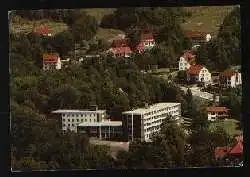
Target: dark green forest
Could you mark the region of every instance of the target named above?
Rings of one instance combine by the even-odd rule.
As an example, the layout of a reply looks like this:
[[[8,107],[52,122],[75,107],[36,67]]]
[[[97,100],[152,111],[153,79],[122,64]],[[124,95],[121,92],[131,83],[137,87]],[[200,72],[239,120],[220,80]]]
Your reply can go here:
[[[69,67],[56,71],[42,71],[42,52],[57,52],[62,56],[69,56],[76,43],[82,45],[89,43],[92,52],[101,50],[105,45],[101,40],[95,44],[90,43],[96,33],[98,25],[95,19],[78,10],[58,10],[54,11],[42,10],[34,12],[30,11],[17,11],[11,15],[18,15],[31,20],[37,20],[45,18],[57,21],[63,21],[69,25],[70,29],[51,38],[47,37],[42,37],[32,33],[28,35],[20,34],[10,34],[11,94],[10,102],[11,110],[11,163],[13,169],[31,170],[38,169],[97,169],[120,168],[163,168],[201,166],[212,166],[217,165],[214,156],[214,147],[227,145],[231,138],[220,128],[213,132],[209,131],[205,115],[200,111],[189,105],[195,105],[191,94],[185,94],[176,86],[149,74],[141,73],[142,69],[146,70],[152,65],[159,65],[159,67],[173,67],[177,62],[180,53],[190,45],[179,24],[189,15],[181,8],[120,8],[111,16],[104,17],[101,26],[110,25],[114,28],[123,29],[131,38],[131,44],[138,40],[132,32],[144,27],[158,34],[156,38],[160,47],[140,55],[134,55],[130,59],[105,56],[101,58],[86,59],[80,64],[69,63]],[[62,135],[60,119],[50,114],[53,109],[83,109],[95,103],[101,109],[106,109],[109,116],[113,119],[120,120],[122,111],[142,106],[146,103],[150,104],[158,102],[180,102],[182,106],[182,115],[188,114],[192,119],[191,133],[187,136],[184,132],[183,127],[178,126],[175,121],[170,118],[163,123],[161,132],[154,137],[152,144],[137,142],[131,143],[129,152],[122,151],[118,153],[116,160],[108,156],[108,147],[102,146],[96,146],[89,143],[89,136],[68,132]],[[225,38],[223,31],[227,30],[227,26],[232,25],[231,18],[237,19],[237,8],[228,18],[220,29],[220,34],[216,40],[220,41]],[[231,51],[237,53],[237,47]],[[227,54],[220,57],[227,57]]]

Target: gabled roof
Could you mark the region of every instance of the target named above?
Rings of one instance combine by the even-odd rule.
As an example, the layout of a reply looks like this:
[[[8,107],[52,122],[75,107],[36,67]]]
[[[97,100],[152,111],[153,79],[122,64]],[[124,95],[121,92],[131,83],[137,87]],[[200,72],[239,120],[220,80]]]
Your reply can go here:
[[[43,24],[39,26],[34,29],[34,32],[40,34],[41,35],[45,35],[52,34],[53,30],[48,26],[44,24]]]
[[[192,50],[185,50],[182,56],[184,59],[188,61],[195,60],[196,55],[194,53]]]
[[[224,147],[217,147],[215,150],[215,157],[217,158],[221,158],[225,157],[228,153],[230,151],[231,147],[226,146]]]
[[[227,69],[219,75],[222,77],[230,77],[236,74],[238,72],[236,71],[231,69]]]
[[[207,33],[208,35],[209,33],[197,31],[186,31],[186,36],[190,38],[202,38],[206,37]]]
[[[141,33],[140,39],[141,41],[146,40],[154,40],[154,36],[152,32],[149,32],[145,33]]]
[[[56,63],[57,62],[59,58],[59,54],[57,53],[49,53],[51,54],[44,53],[43,55],[43,59],[44,63]]]
[[[129,45],[128,44],[128,40],[126,39],[116,39],[118,40],[113,40],[112,47],[126,47],[124,46],[128,47]]]
[[[239,136],[235,137],[235,138],[237,142],[235,146],[233,146],[229,153],[230,154],[239,154],[243,153],[243,136]]]
[[[114,54],[124,54],[124,53],[128,54],[132,53],[132,49],[131,51],[130,47],[114,47],[109,50],[109,51],[113,53]]]
[[[191,65],[189,69],[187,70],[187,74],[194,75],[199,75],[200,71],[204,68],[203,67],[202,65]]]
[[[143,51],[144,51],[144,46],[145,48],[144,43],[140,42],[136,47],[136,51],[140,51],[138,52]]]
[[[230,110],[228,108],[224,107],[217,107],[213,106],[215,107],[207,107],[206,111],[207,109],[207,112],[227,112]]]

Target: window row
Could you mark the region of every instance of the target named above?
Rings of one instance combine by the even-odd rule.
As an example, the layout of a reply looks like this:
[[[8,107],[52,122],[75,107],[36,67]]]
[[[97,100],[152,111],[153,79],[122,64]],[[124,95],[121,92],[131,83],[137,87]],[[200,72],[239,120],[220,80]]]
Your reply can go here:
[[[83,121],[87,122],[87,119],[79,119],[81,120],[77,119],[68,119],[68,122],[84,122]],[[64,123],[66,120],[66,119],[62,119]],[[89,122],[92,122],[92,119],[89,119]],[[93,122],[96,122],[96,119],[93,119]],[[77,121],[75,121],[75,120],[76,120]]]
[[[94,117],[98,114],[94,113],[91,113],[89,114],[86,113],[82,114],[62,114],[63,117]]]

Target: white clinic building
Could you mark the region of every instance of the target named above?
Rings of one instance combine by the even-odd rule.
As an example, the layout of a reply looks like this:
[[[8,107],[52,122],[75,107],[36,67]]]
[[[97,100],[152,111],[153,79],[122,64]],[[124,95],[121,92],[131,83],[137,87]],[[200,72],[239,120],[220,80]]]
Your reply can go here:
[[[141,108],[130,111],[127,111],[122,113],[123,117],[122,116],[123,126],[123,134],[126,140],[129,141],[133,141],[136,137],[136,139],[140,139],[142,141],[151,142],[150,138],[155,132],[159,132],[161,123],[167,118],[167,115],[170,115],[179,120],[181,116],[181,103],[157,103],[150,106],[145,106],[145,108]]]
[[[118,137],[122,136],[122,122],[120,121],[111,121],[111,120],[107,118],[106,110],[75,110],[62,109],[51,112],[57,114],[61,114],[62,126],[62,131],[71,131],[79,133],[86,133],[90,136],[92,137],[96,137],[100,139],[110,139],[114,137]]]

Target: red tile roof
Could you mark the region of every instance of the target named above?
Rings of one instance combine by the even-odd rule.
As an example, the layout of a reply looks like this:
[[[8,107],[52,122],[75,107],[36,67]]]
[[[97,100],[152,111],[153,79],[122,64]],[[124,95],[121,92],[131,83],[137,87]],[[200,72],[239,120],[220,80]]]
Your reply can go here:
[[[43,24],[44,25],[40,25],[40,26],[35,28],[34,31],[35,32],[39,34],[44,35],[52,34],[53,30],[48,26]]]
[[[224,107],[207,107],[207,112],[227,112],[230,110],[228,108]]]
[[[243,143],[242,142],[238,142],[230,151],[229,154],[239,154],[243,153]]]
[[[200,72],[203,67],[202,65],[191,65],[187,72],[187,74],[194,75],[199,75]]]
[[[110,49],[110,53],[111,52],[114,54],[131,54],[132,52],[130,48],[131,47],[114,47]]]
[[[221,158],[225,157],[228,153],[230,151],[231,147],[226,146],[224,147],[217,147],[215,150],[215,157],[217,158]]]
[[[128,44],[128,40],[126,39],[116,39],[118,40],[113,40],[112,47],[126,47],[124,46],[128,47],[129,45]]]
[[[59,54],[55,53],[50,53],[52,54],[43,54],[43,62],[46,63],[56,63],[57,62],[59,58]]]
[[[219,75],[222,77],[230,77],[237,73],[236,71],[229,69],[226,70]]]
[[[193,51],[189,50],[185,50],[187,51],[184,51],[184,53],[182,57],[186,60],[189,61],[194,60],[196,56]]]
[[[141,41],[148,40],[154,40],[154,36],[152,32],[148,32],[150,33],[142,33],[140,37]]]
[[[187,37],[192,38],[199,38],[197,37],[202,38],[206,37],[206,36],[208,33],[197,31],[187,31],[186,33]]]
[[[140,52],[143,51],[144,51],[144,44],[145,43],[141,42],[136,46],[136,51]]]

